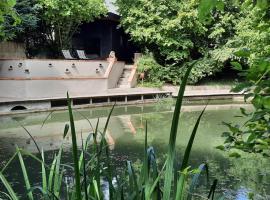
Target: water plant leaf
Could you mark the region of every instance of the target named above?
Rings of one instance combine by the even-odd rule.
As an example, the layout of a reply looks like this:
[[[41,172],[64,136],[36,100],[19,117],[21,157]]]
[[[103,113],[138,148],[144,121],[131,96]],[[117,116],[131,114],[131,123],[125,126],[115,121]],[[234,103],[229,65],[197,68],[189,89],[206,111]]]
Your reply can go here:
[[[64,140],[69,130],[69,124],[65,124],[64,132],[63,137]]]
[[[132,190],[136,193],[136,196],[138,199],[139,195],[139,189],[137,181],[137,178],[132,165],[131,162],[132,161],[127,161],[127,170],[128,172],[130,185]]]
[[[10,196],[12,200],[19,200],[19,199],[9,183],[1,172],[0,173],[0,179],[3,184],[7,190],[9,195]]]
[[[41,157],[43,162],[41,163],[42,171],[42,189],[45,191],[47,191],[47,174],[46,176],[47,172],[46,174],[45,163],[44,152],[42,148],[42,152]]]
[[[171,128],[169,143],[168,147],[167,160],[167,164],[165,173],[164,184],[164,192],[163,199],[167,200],[170,199],[171,192],[171,188],[173,176],[173,170],[175,154],[175,147],[176,139],[178,128],[179,121],[181,108],[184,95],[185,88],[187,83],[188,77],[193,67],[196,63],[197,62],[193,62],[188,68],[183,79],[181,84],[176,102],[175,109],[173,116]]]
[[[180,177],[177,183],[177,186],[176,199],[182,199],[184,188],[185,183],[184,182],[186,179],[187,174],[184,172],[188,167],[188,163],[191,151],[196,134],[202,117],[206,109],[207,105],[205,107],[199,116],[196,122],[190,137],[187,147],[186,147],[182,163],[180,171],[181,173]]]
[[[51,111],[46,117],[43,121],[42,123],[41,130],[45,124],[54,111]]]
[[[208,199],[214,200],[214,196],[216,188],[218,181],[216,178],[213,182],[212,187],[211,185],[210,191],[208,195]]]
[[[88,197],[87,185],[87,181],[86,166],[86,160],[85,155],[84,151],[85,152],[87,147],[85,147],[84,148],[84,143],[82,135],[82,131],[81,134],[81,138],[82,150],[82,154],[81,152],[82,156],[83,168],[84,186],[85,200],[86,200],[90,199]],[[86,142],[86,146],[87,146],[87,140]]]
[[[202,117],[207,107],[207,105],[206,105],[201,113],[198,118],[196,122],[191,135],[187,146],[185,150],[185,152],[181,167],[181,170],[183,170],[188,167],[188,163],[191,151],[195,137],[200,123]]]
[[[72,151],[74,167],[75,185],[75,192],[76,200],[81,200],[82,198],[81,192],[80,177],[79,163],[78,154],[78,150],[77,143],[75,126],[74,121],[72,109],[71,104],[71,100],[69,97],[69,93],[67,93],[68,108],[69,114],[70,124],[72,139]]]
[[[41,158],[41,151],[37,143],[32,135],[21,123],[17,121],[19,124],[26,132],[30,137],[34,143],[39,153],[39,154]]]
[[[24,180],[27,191],[27,195],[30,200],[34,200],[33,195],[31,191],[31,187],[28,175],[24,162],[22,155],[19,148],[16,145],[16,151],[18,152],[18,156],[21,168],[23,175]]]
[[[100,200],[99,190],[98,185],[96,180],[93,180],[94,190],[98,200]]]
[[[54,171],[56,163],[57,159],[56,161],[56,156],[54,156],[54,158],[50,168],[49,176],[48,181],[48,187],[49,191],[52,191],[53,181]]]

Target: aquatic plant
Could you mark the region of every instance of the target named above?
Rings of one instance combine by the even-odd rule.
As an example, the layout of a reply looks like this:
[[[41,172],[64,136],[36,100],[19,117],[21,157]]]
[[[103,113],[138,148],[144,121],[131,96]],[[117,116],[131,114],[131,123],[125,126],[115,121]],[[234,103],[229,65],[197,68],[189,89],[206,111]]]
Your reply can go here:
[[[89,123],[92,128],[91,133],[84,142],[81,136],[82,149],[77,147],[78,139],[73,117],[73,110],[71,106],[71,100],[67,94],[68,107],[70,123],[65,125],[63,137],[65,139],[70,130],[72,141],[72,150],[73,164],[71,165],[61,163],[63,147],[62,146],[54,157],[52,163],[48,165],[45,160],[43,150],[39,150],[39,154],[35,155],[17,147],[16,152],[0,172],[0,179],[6,189],[2,194],[8,199],[15,200],[20,199],[4,175],[5,171],[13,160],[18,158],[21,166],[26,192],[26,198],[30,200],[36,199],[53,200],[63,199],[72,200],[111,199],[152,199],[156,200],[161,199],[167,200],[168,199],[191,200],[198,184],[199,177],[204,170],[208,176],[208,168],[206,163],[201,164],[198,169],[192,169],[189,166],[189,158],[195,136],[205,109],[200,114],[195,124],[185,151],[181,166],[177,167],[175,161],[177,156],[175,152],[177,134],[183,97],[188,76],[193,66],[192,64],[188,69],[186,73],[179,91],[172,122],[169,143],[165,161],[162,167],[158,166],[154,148],[148,146],[147,136],[148,132],[147,127],[147,121],[145,127],[145,140],[143,164],[140,168],[140,172],[136,172],[131,161],[126,161],[126,173],[119,174],[112,165],[109,147],[105,137],[107,129],[114,106],[109,114],[103,131],[99,131],[99,121],[98,119],[95,129],[89,120],[85,118]],[[24,156],[28,156],[40,163],[42,176],[41,186],[33,186],[24,163]],[[217,180],[215,180],[206,199],[214,199],[214,192],[217,184]],[[102,189],[105,184],[109,187],[107,193]],[[71,176],[68,171],[72,172]],[[92,145],[89,144],[93,141]],[[35,146],[39,149],[38,145]]]

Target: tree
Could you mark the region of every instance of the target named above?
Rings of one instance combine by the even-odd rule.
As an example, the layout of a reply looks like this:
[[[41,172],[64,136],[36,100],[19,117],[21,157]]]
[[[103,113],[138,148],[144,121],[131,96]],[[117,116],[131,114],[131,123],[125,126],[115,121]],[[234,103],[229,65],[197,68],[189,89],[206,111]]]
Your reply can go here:
[[[56,43],[59,49],[70,48],[71,44],[72,37],[77,30],[78,32],[78,28],[82,22],[88,22],[93,20],[96,18],[106,14],[107,10],[103,0],[79,0],[81,1],[73,0],[39,0],[39,3],[44,13],[43,18],[47,24],[50,28],[50,34],[48,35],[51,41]]]
[[[41,21],[40,16],[40,10],[38,6],[37,5],[37,1],[35,0],[17,0],[16,5],[15,3],[14,9],[20,19],[21,22],[15,26],[13,25],[14,21],[14,19],[10,16],[6,16],[6,19],[4,24],[3,24],[5,35],[8,36],[8,40],[10,40],[24,43],[26,48],[27,53],[30,54],[31,50],[35,45],[36,47],[36,42],[33,45],[33,41],[38,41],[37,40],[37,37],[41,37],[42,33],[40,29],[40,25]]]
[[[198,61],[191,74],[189,81],[191,83],[195,83],[202,78],[222,70],[226,63],[229,57],[226,51],[218,51],[228,40],[234,33],[235,20],[237,16],[238,11],[237,7],[228,0],[211,14],[211,18],[207,22],[199,20],[198,8],[200,4],[200,0],[144,0],[136,1],[116,0],[122,17],[121,24],[134,41],[153,52],[155,57],[159,63],[169,69],[169,77],[167,73],[163,75],[168,78],[164,81],[175,82],[180,82],[187,65],[194,60]],[[224,10],[230,11],[226,15]]]
[[[1,0],[0,3],[0,41],[8,39],[9,37],[5,32],[5,28],[4,23],[5,25],[6,19],[7,17],[11,17],[13,21],[12,26],[14,26],[20,22],[20,21],[17,15],[16,14],[15,10],[12,8],[15,6],[16,2],[16,0]]]
[[[269,22],[270,18],[270,3],[266,0],[251,1],[247,0],[238,4],[241,10],[241,15],[236,24],[236,34],[225,45],[225,47],[229,47],[234,54],[235,58],[231,64],[235,69],[240,71],[240,76],[242,76],[244,81],[231,90],[235,92],[243,92],[245,95],[245,100],[250,100],[254,107],[254,111],[249,113],[245,109],[241,108],[242,116],[247,118],[247,121],[241,125],[232,123],[223,123],[228,127],[229,131],[222,134],[226,139],[225,144],[218,147],[219,149],[226,150],[237,149],[245,152],[254,153],[258,153],[264,156],[270,156],[270,81],[270,26]],[[208,3],[202,0],[202,4],[206,3],[205,5],[201,5],[201,11],[204,12],[202,19],[208,19],[213,7],[206,4]],[[240,156],[238,153],[234,152],[230,156]]]

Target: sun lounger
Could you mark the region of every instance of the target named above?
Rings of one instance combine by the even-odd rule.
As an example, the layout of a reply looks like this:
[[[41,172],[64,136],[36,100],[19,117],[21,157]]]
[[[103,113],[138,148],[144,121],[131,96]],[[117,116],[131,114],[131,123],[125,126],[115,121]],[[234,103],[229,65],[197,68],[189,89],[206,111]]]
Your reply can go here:
[[[69,50],[62,50],[62,53],[65,59],[77,59],[75,58],[71,55],[71,54]]]
[[[83,50],[76,50],[77,54],[79,58],[85,60],[94,59],[98,58],[98,55],[95,54],[89,55],[86,56],[85,51]]]

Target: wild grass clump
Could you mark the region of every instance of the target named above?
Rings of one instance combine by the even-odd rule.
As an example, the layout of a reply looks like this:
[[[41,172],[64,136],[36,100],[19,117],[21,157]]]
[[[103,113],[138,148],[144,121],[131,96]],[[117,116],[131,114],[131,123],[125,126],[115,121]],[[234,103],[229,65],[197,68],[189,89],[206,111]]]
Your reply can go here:
[[[112,199],[132,199],[136,200],[143,199],[147,200],[150,199],[157,200],[162,199],[167,200],[171,199],[184,200],[191,200],[196,189],[200,175],[204,170],[208,175],[208,168],[206,163],[202,164],[195,170],[189,166],[189,158],[195,136],[205,109],[200,114],[195,124],[185,151],[183,159],[180,167],[176,167],[175,161],[178,155],[175,152],[180,114],[185,87],[192,65],[188,68],[179,91],[172,122],[168,150],[165,161],[162,166],[158,166],[155,152],[153,147],[148,147],[147,134],[147,123],[146,121],[144,154],[143,163],[138,172],[135,172],[133,165],[131,161],[126,161],[126,168],[125,172],[119,174],[112,165],[110,151],[105,136],[114,106],[109,114],[103,131],[99,131],[99,120],[85,141],[81,137],[82,149],[77,148],[78,141],[73,116],[73,112],[69,95],[67,95],[70,123],[65,125],[63,137],[65,139],[70,130],[72,141],[72,156],[73,160],[72,165],[63,164],[61,160],[63,149],[62,145],[51,163],[49,165],[44,158],[44,152],[36,145],[39,150],[39,154],[35,155],[17,147],[16,152],[0,172],[0,179],[6,190],[0,193],[7,199],[16,200],[20,199],[5,176],[5,171],[13,160],[18,157],[24,180],[24,185],[26,189],[26,196],[24,198],[31,200],[37,199],[52,200],[57,200],[64,199],[69,200]],[[34,186],[28,174],[24,161],[24,156],[29,156],[40,163],[40,171],[42,175],[40,186]],[[200,198],[213,199],[217,180],[215,180],[208,195],[204,197],[200,194]],[[72,171],[72,175],[68,179],[72,181],[66,181],[67,171]],[[104,189],[104,185],[107,185],[107,189]],[[90,124],[93,127],[89,120],[87,119]]]

